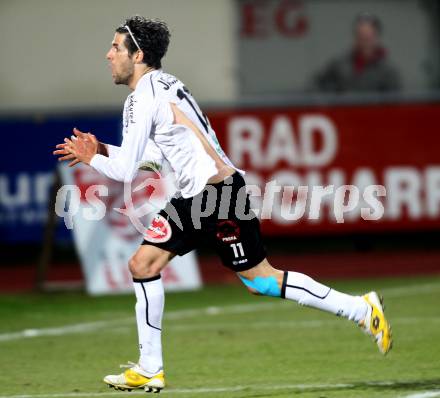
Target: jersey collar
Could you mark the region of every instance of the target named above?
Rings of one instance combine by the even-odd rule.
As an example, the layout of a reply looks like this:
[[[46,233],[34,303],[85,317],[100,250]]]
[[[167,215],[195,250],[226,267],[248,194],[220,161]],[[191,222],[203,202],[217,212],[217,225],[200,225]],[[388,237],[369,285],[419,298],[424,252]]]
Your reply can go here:
[[[155,74],[163,72],[162,71],[162,69],[155,69],[157,70],[153,70],[145,74],[139,79],[137,83],[134,91],[138,90],[139,88],[148,83],[149,85],[149,79],[155,75]]]

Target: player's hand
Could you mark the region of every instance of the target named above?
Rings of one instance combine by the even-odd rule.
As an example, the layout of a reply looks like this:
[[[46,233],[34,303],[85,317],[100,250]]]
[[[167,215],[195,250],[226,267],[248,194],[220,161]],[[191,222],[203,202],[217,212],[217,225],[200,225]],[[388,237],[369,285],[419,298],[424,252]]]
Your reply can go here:
[[[53,154],[59,156],[58,161],[66,161],[71,160],[71,162],[67,166],[72,167],[77,164],[80,163],[80,160],[76,159],[77,158],[66,149],[66,144],[64,143],[56,145],[57,150],[53,151]]]
[[[59,156],[58,161],[65,161],[72,160],[67,166],[71,167],[81,162],[74,154],[70,152],[68,148],[68,144],[65,139],[64,143],[56,145],[57,150],[54,151],[53,154]],[[71,136],[71,141],[75,141],[79,139],[93,143],[97,142],[96,136],[90,133],[85,133],[81,131],[74,127],[73,131],[74,135]],[[106,144],[98,142],[98,153],[105,156],[108,156],[108,152]]]
[[[75,128],[73,131],[75,135],[72,139],[66,138],[64,140],[65,144],[63,149],[69,153],[69,154],[74,156],[75,160],[80,161],[89,165],[94,155],[98,154],[99,144],[100,144],[94,135],[89,133],[84,133],[80,131]]]
[[[73,129],[73,134],[70,139],[66,138],[63,140],[66,142],[56,145],[56,149],[52,154],[59,156],[58,161],[65,161],[72,160],[67,166],[72,167],[83,160],[77,158],[74,153],[73,154],[69,148],[69,143],[75,142],[79,140],[85,141],[89,141],[93,142],[96,141],[96,137],[90,133],[85,133],[81,131],[76,128]]]
[[[107,146],[105,143],[99,142],[96,137],[96,136],[90,133],[90,132],[86,133],[82,132],[76,128],[74,128],[73,131],[74,135],[78,138],[85,140],[89,140],[93,142],[98,141],[98,147],[97,153],[108,157],[108,151]]]

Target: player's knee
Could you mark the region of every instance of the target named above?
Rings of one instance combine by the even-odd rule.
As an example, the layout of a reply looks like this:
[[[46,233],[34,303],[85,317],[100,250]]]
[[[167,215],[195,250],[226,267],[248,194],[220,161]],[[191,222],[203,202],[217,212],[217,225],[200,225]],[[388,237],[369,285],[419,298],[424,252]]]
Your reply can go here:
[[[150,276],[155,276],[161,273],[162,265],[160,261],[156,261],[156,262],[151,263],[148,268],[148,269]]]
[[[140,270],[141,266],[139,260],[135,257],[137,256],[134,256],[130,258],[128,264],[129,270],[133,277],[136,277],[138,274]]]
[[[238,275],[251,294],[258,295],[262,295],[276,297],[281,297],[281,290],[279,286],[278,282],[275,276],[264,277],[258,276],[251,280],[240,275]]]
[[[128,265],[130,272],[134,278],[147,278],[155,276],[154,270],[152,266],[152,262],[148,259],[142,259],[135,255],[130,258]]]

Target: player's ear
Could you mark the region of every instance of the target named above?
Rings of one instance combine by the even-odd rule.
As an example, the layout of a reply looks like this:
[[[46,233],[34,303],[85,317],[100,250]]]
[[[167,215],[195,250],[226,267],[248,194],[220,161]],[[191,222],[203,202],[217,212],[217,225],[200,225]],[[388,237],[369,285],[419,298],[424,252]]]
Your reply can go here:
[[[144,54],[143,51],[139,50],[138,50],[135,55],[134,59],[135,63],[141,63],[143,62],[143,58]]]

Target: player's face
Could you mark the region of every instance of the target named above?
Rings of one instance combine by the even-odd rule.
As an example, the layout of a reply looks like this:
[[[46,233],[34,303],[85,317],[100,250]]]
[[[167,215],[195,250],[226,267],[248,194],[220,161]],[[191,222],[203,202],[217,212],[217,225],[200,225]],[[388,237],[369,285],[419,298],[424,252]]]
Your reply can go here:
[[[109,67],[110,65],[113,80],[115,84],[123,84],[128,85],[133,75],[134,71],[134,64],[131,58],[125,45],[125,34],[116,33],[112,42],[112,45],[106,56],[109,62]]]

